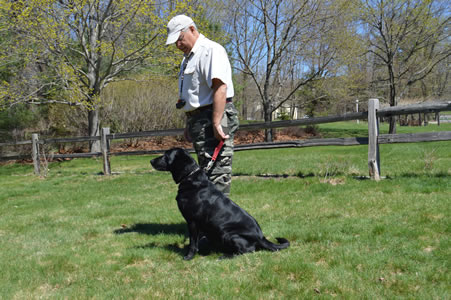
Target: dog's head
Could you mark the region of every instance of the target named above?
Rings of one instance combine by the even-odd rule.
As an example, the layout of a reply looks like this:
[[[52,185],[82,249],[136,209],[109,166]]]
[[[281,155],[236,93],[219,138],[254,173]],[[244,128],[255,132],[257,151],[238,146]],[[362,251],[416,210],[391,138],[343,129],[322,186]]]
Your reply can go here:
[[[196,162],[186,150],[179,148],[172,148],[174,149],[167,150],[164,155],[151,160],[151,164],[156,170],[163,171],[169,171],[172,175],[175,182],[178,183],[185,177],[193,171],[199,167]]]

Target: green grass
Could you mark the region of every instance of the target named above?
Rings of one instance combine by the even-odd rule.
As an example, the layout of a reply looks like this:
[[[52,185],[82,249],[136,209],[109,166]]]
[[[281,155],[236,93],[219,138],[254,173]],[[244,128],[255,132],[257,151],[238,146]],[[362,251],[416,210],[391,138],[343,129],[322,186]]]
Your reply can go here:
[[[318,125],[318,130],[321,136],[325,138],[355,137],[363,137],[368,136],[368,122],[360,121],[358,125],[355,120],[352,122],[341,122],[322,124]],[[441,131],[451,131],[451,123],[443,123],[439,126],[433,124],[426,126],[399,126],[399,123],[396,128],[397,133],[416,133],[420,132]],[[389,128],[389,124],[385,122],[380,124],[380,134],[388,134]]]
[[[101,177],[102,163],[100,159],[82,159],[50,164],[47,178],[33,176],[31,165],[11,164],[0,166],[0,299],[52,298],[143,299],[290,299],[337,298],[352,299],[450,299],[450,256],[451,142],[381,145],[381,171],[385,179],[379,182],[367,180],[367,147],[363,146],[244,151],[235,153],[233,182],[231,197],[258,220],[266,236],[273,240],[279,236],[289,238],[292,247],[277,253],[261,252],[243,255],[229,260],[219,260],[221,254],[199,255],[187,262],[182,259],[187,240],[185,223],[176,205],[175,198],[177,188],[169,174],[152,170],[149,164],[150,156],[112,158],[111,165],[116,175]],[[345,122],[319,127],[326,135],[360,134],[360,125]],[[444,125],[425,127],[431,130],[451,130]],[[415,130],[424,128],[397,128],[401,130]]]

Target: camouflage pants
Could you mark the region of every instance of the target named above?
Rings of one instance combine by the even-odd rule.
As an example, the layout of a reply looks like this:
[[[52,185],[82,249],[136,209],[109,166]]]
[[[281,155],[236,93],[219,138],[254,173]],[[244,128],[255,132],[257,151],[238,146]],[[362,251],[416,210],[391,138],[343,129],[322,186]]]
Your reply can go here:
[[[223,119],[221,123],[223,126],[224,132],[231,137],[225,141],[224,145],[219,154],[212,168],[206,173],[210,180],[214,183],[216,187],[227,195],[229,195],[230,191],[232,173],[233,143],[234,132],[238,129],[239,124],[237,111],[232,102],[226,104]],[[201,111],[195,115],[188,117],[187,124],[194,148],[197,154],[199,165],[204,169],[210,161],[215,149],[219,142],[214,136],[212,120],[212,108]]]

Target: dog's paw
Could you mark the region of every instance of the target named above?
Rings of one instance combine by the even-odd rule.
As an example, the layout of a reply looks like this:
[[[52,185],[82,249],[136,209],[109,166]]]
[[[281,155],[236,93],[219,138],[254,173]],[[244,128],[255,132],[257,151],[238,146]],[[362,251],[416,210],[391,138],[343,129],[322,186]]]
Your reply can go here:
[[[194,258],[195,254],[196,253],[190,252],[189,251],[187,255],[185,255],[183,259],[186,260],[190,260]]]
[[[187,261],[193,259],[194,255],[186,255],[186,257],[185,255],[183,259]]]

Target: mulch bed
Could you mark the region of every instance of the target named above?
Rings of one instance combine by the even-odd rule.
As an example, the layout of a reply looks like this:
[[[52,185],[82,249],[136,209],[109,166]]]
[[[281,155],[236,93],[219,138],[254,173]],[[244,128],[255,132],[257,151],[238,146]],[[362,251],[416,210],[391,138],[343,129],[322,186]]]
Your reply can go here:
[[[111,152],[141,151],[150,150],[163,150],[175,147],[187,148],[192,148],[192,143],[188,142],[181,137],[175,137],[171,136],[169,137],[158,137],[143,139],[133,139],[129,141],[111,145]],[[301,128],[286,128],[288,129],[276,130],[274,141],[286,141],[307,139],[314,136],[316,134],[307,132]],[[238,131],[235,135],[234,141],[236,145],[258,143],[264,142],[264,130],[254,130],[250,131]]]
[[[188,142],[181,136],[170,136],[166,137],[158,137],[134,139],[127,140],[119,143],[115,141],[111,143],[111,153],[140,151],[163,150],[169,149],[175,147],[179,147],[187,149],[192,149],[192,143]],[[302,128],[296,127],[291,127],[282,129],[274,130],[274,141],[278,142],[283,141],[301,140],[317,136],[315,132],[311,132]],[[251,130],[249,131],[238,131],[234,137],[235,145],[259,143],[264,142],[264,130]],[[55,154],[89,153],[89,149],[86,144],[76,143],[78,144],[61,144],[59,149]],[[20,162],[28,163],[32,163],[32,159],[24,159]],[[66,158],[64,159],[54,159],[58,161],[71,160],[71,158]],[[0,162],[3,165],[9,162]],[[13,160],[8,163],[14,162]]]

